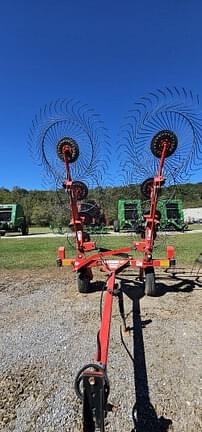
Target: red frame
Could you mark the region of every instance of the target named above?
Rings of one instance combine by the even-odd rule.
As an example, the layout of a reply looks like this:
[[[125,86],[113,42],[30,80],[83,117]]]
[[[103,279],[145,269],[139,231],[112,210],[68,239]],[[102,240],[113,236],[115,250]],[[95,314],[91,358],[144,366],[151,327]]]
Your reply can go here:
[[[72,265],[74,271],[78,271],[84,268],[89,269],[93,267],[98,267],[108,274],[103,310],[100,329],[98,337],[100,339],[98,344],[99,348],[96,355],[96,359],[105,369],[107,366],[111,321],[112,313],[113,299],[115,287],[115,281],[116,275],[122,271],[125,267],[139,268],[141,277],[145,268],[162,266],[166,267],[170,267],[174,258],[174,249],[171,245],[167,247],[167,255],[166,259],[153,259],[152,256],[156,228],[159,222],[156,218],[156,212],[158,196],[158,192],[164,181],[164,177],[162,176],[166,153],[169,144],[165,140],[163,147],[158,169],[157,174],[154,178],[150,196],[151,202],[150,210],[149,214],[145,216],[146,225],[145,230],[145,238],[138,242],[134,242],[132,246],[123,248],[96,253],[86,257],[85,253],[96,249],[96,244],[93,242],[84,242],[83,221],[78,212],[77,197],[74,189],[72,183],[69,164],[71,161],[71,149],[67,144],[62,148],[66,171],[66,179],[64,183],[65,188],[69,194],[71,210],[71,224],[76,234],[76,243],[77,255],[75,258],[65,259],[65,249],[61,246],[58,251],[58,260],[61,265]],[[137,260],[131,256],[114,260],[107,258],[113,255],[115,256],[125,253],[130,254],[136,250],[143,253],[143,258]]]

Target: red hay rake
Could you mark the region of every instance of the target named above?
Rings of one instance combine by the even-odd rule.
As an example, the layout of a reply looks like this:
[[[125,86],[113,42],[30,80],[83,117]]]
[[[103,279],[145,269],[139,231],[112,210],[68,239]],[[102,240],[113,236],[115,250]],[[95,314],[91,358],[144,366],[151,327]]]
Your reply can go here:
[[[167,179],[168,184],[183,181],[191,170],[200,168],[202,156],[201,147],[202,137],[201,114],[193,107],[193,103],[198,109],[199,99],[183,89],[165,89],[149,94],[134,105],[127,118],[126,127],[122,129],[124,142],[120,147],[124,154],[121,166],[128,183],[142,183],[141,192],[150,201],[150,207],[145,216],[145,226],[140,241],[134,241],[129,246],[113,250],[98,248],[85,231],[85,218],[79,211],[79,202],[87,197],[88,189],[85,180],[90,176],[96,185],[107,168],[102,156],[109,140],[105,130],[94,112],[83,105],[64,99],[44,108],[35,118],[29,136],[29,145],[39,143],[38,153],[39,159],[45,166],[46,172],[56,184],[62,184],[69,198],[71,218],[70,226],[75,235],[76,257],[65,257],[65,247],[59,247],[57,259],[58,266],[72,266],[72,270],[76,273],[79,293],[88,293],[93,276],[93,268],[98,268],[107,274],[106,287],[99,331],[97,337],[97,350],[94,363],[85,365],[78,373],[75,380],[75,390],[83,405],[83,432],[104,432],[108,406],[107,402],[110,390],[107,369],[113,301],[115,296],[118,296],[120,313],[123,323],[123,332],[127,332],[122,286],[116,280],[117,276],[128,267],[139,270],[139,280],[143,282],[146,295],[155,296],[157,292],[155,281],[155,268],[162,267],[167,269],[175,265],[174,247],[168,245],[164,258],[155,258],[153,254],[154,244],[157,234],[160,216],[157,207],[158,198],[162,187]],[[142,254],[141,259],[134,256],[136,251]],[[59,159],[55,162],[55,147]],[[104,131],[104,140],[100,135],[100,130]],[[83,141],[83,149],[79,148]]]
[[[109,391],[109,382],[107,376],[108,351],[109,345],[112,310],[114,295],[119,296],[120,313],[123,321],[123,331],[127,331],[124,309],[123,294],[121,287],[117,287],[116,278],[126,267],[138,268],[140,281],[145,279],[145,293],[152,296],[156,295],[155,276],[155,267],[170,267],[175,265],[174,250],[173,246],[167,246],[166,258],[160,259],[153,258],[153,249],[159,222],[157,210],[157,201],[160,190],[165,181],[163,174],[164,160],[173,153],[177,146],[177,138],[172,131],[164,130],[155,135],[151,144],[151,150],[155,156],[159,158],[159,166],[155,177],[144,183],[144,188],[150,196],[151,205],[149,213],[145,215],[145,230],[142,241],[134,241],[131,246],[112,250],[96,250],[95,242],[85,240],[84,221],[79,215],[77,201],[86,197],[86,185],[81,182],[74,182],[71,177],[70,165],[79,155],[78,147],[75,141],[69,138],[64,138],[58,143],[57,150],[58,156],[63,159],[66,171],[66,178],[63,185],[69,196],[71,209],[71,218],[70,225],[75,233],[76,247],[76,258],[65,258],[65,247],[59,247],[57,261],[59,266],[72,266],[73,271],[77,273],[78,291],[86,294],[89,290],[90,282],[93,278],[92,268],[97,267],[107,274],[106,290],[100,328],[97,339],[96,364],[86,364],[78,373],[75,382],[76,393],[83,402],[83,431],[104,431],[104,421],[106,414]],[[133,256],[135,251],[142,252],[142,258],[136,260]],[[110,259],[114,255],[117,259]],[[83,390],[81,390],[81,381],[82,383]]]

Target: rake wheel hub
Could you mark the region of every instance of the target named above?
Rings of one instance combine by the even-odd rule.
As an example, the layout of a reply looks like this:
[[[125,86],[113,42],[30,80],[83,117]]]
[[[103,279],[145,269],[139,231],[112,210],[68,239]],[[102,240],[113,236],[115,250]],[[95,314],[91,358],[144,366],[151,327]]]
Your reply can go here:
[[[79,155],[79,147],[77,143],[74,139],[68,137],[64,137],[58,142],[57,147],[57,154],[60,160],[64,161],[64,156],[66,152],[68,157],[68,158],[71,163],[76,161]]]
[[[159,132],[158,132],[153,138],[151,142],[151,150],[154,156],[158,157],[159,158],[161,157],[165,142],[167,145],[166,153],[165,157],[168,157],[172,155],[175,151],[177,147],[178,141],[177,137],[174,132],[173,132],[169,130],[163,130]]]

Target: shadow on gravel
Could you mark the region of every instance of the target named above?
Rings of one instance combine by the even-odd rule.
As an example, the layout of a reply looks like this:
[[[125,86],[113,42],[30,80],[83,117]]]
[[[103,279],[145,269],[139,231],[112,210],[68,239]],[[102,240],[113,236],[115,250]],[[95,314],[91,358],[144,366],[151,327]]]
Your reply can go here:
[[[192,292],[196,284],[196,282],[192,280],[188,279],[180,279],[180,280],[177,284],[176,282],[176,278],[175,281],[172,285],[161,282],[156,282],[156,288],[157,290],[156,297],[159,297],[164,295],[169,292],[174,293],[181,292],[188,293]]]
[[[134,424],[134,429],[130,432],[168,432],[169,428],[172,423],[172,419],[167,419],[163,417],[158,417],[153,406],[152,405],[150,400],[146,365],[143,334],[142,328],[144,328],[152,322],[152,320],[141,321],[140,304],[140,299],[144,294],[143,283],[133,282],[135,290],[131,285],[131,280],[129,284],[123,282],[123,289],[125,293],[133,302],[133,329],[129,329],[133,331],[133,357],[129,352],[123,340],[123,343],[133,363],[134,371],[135,397],[136,400],[132,412]]]
[[[202,286],[202,282],[200,281],[198,276],[193,279],[188,278],[190,277],[184,277],[186,276],[181,277],[176,274],[169,277],[169,284],[168,284],[161,282],[156,282],[157,293],[156,296],[158,297],[162,296],[168,292],[175,293],[179,292],[184,293],[189,293],[193,291],[195,287],[201,288]]]
[[[102,281],[94,281],[96,282],[91,282],[89,287],[88,290],[88,294],[94,293],[97,292],[105,291],[106,289],[106,282]]]

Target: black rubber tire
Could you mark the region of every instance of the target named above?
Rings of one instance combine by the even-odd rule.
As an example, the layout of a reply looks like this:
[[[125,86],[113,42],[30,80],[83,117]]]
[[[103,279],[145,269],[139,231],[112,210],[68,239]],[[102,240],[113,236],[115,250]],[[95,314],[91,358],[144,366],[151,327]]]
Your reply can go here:
[[[82,380],[82,373],[88,369],[92,369],[99,372],[101,368],[99,368],[101,367],[97,364],[90,363],[81,368],[77,374],[75,379],[74,386],[75,392],[78,398],[82,401],[83,399],[83,394],[80,387],[80,384]],[[109,382],[107,375],[106,376],[106,396],[108,397],[110,389]]]
[[[64,162],[63,147],[67,145],[69,148],[70,149],[68,157],[69,163],[73,163],[74,162],[78,159],[79,155],[79,147],[76,141],[73,139],[69,137],[64,137],[58,142],[57,147],[57,154],[58,158]]]
[[[76,191],[77,199],[78,201],[82,200],[86,198],[88,194],[88,188],[86,184],[80,181],[73,181],[72,184],[73,189]]]
[[[163,148],[163,141],[167,141],[169,144],[165,157],[168,157],[172,155],[176,150],[178,144],[178,140],[176,135],[173,131],[167,130],[162,130],[157,133],[153,138],[151,142],[151,151],[153,155],[159,158],[161,157]]]
[[[29,231],[29,230],[28,226],[24,225],[23,225],[21,229],[22,235],[24,236],[28,235]]]
[[[155,275],[154,268],[152,267],[147,267],[149,268],[145,268],[145,295],[154,297],[155,296],[157,295],[157,292],[155,280]]]
[[[115,220],[113,224],[113,228],[114,232],[120,232],[120,225],[118,220]]]
[[[92,273],[90,269],[82,268],[77,273],[77,283],[78,291],[85,294],[89,292],[90,290],[90,281],[92,278]]]

